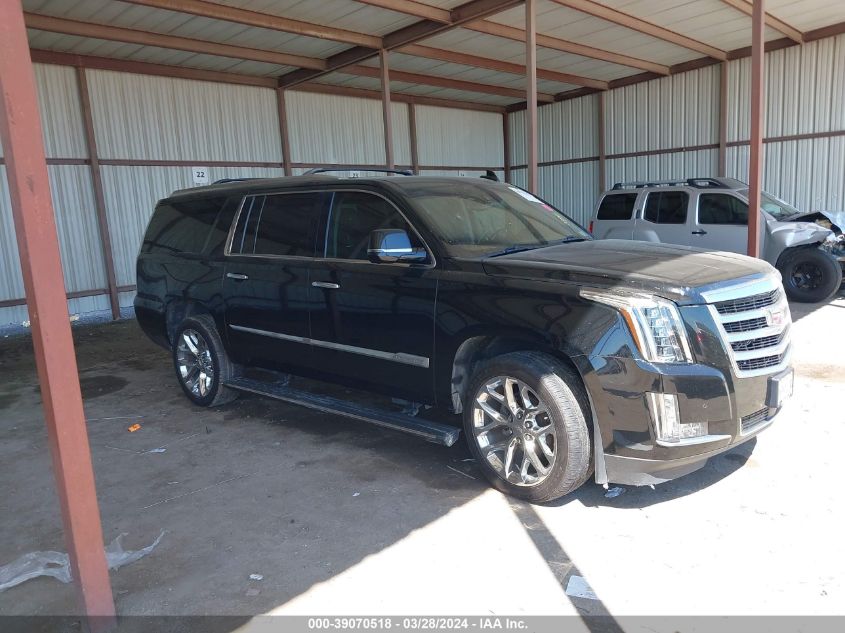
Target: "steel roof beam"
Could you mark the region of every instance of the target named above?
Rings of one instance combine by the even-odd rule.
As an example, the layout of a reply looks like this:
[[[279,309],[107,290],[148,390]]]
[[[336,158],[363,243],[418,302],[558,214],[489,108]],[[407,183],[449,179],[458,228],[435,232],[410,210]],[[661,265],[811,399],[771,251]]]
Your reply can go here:
[[[122,0],[128,3],[189,14],[197,16],[215,19],[294,34],[373,48],[377,49],[381,47],[381,37],[338,28],[325,26],[266,13],[234,7],[204,0]]]
[[[96,23],[85,22],[25,12],[25,21],[27,28],[77,36],[136,44],[144,46],[153,46],[195,53],[214,55],[310,69],[320,70],[326,67],[326,60],[281,52],[250,48],[185,37],[162,34]]]
[[[447,23],[425,19],[387,34],[382,39],[384,48],[389,50],[417,42],[423,39],[474,20],[478,20],[519,4],[524,0],[471,0],[450,11],[451,22]],[[323,75],[349,65],[374,57],[379,52],[363,47],[354,47],[326,59],[326,70],[299,70],[288,73],[279,78],[280,86],[291,87],[297,84],[313,80]]]
[[[414,84],[432,86],[465,91],[509,97],[524,98],[525,91],[520,89],[455,79],[441,76],[400,71],[390,68],[390,80]],[[380,78],[379,68],[361,65],[351,65],[338,70],[338,73],[375,78]],[[551,103],[554,99],[553,95],[540,93],[537,97],[539,101]]]
[[[705,55],[724,62],[727,58],[726,51],[722,50],[640,18],[623,12],[591,0],[552,0],[558,4],[621,26]]]
[[[538,33],[536,37],[538,47],[551,49],[652,72],[662,75],[671,74],[668,66],[613,52],[577,43]],[[479,20],[463,25],[467,29],[520,42],[525,42],[526,35],[524,30],[494,22],[483,20]]]
[[[523,76],[526,74],[526,65],[519,64],[460,52],[441,49],[418,44],[412,44],[396,50],[400,53],[424,58],[482,68]],[[608,82],[551,70],[537,68],[537,75],[539,79],[599,89],[607,89]]]
[[[795,42],[800,43],[804,43],[804,36],[802,32],[772,15],[769,13],[765,13],[765,22],[766,26],[773,28]],[[753,12],[753,3],[746,0],[721,0],[726,4],[738,10],[751,18]]]

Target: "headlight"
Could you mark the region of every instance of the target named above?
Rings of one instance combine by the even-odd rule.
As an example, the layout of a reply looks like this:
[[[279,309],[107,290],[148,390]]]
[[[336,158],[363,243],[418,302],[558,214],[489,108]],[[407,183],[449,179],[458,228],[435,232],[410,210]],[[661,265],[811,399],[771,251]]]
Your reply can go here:
[[[685,329],[676,305],[670,301],[652,296],[616,294],[608,292],[581,289],[580,294],[583,298],[615,307],[622,315],[643,358],[652,362],[675,363],[688,363],[693,361]]]

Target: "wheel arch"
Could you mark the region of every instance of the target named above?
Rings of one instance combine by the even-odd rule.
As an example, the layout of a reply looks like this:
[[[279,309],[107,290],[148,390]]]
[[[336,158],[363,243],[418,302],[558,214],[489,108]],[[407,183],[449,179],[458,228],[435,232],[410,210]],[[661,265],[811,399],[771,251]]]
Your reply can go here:
[[[222,335],[220,329],[214,314],[209,308],[200,302],[188,299],[174,299],[169,302],[165,310],[165,324],[168,341],[172,344],[176,331],[181,323],[186,319],[190,317],[204,315],[210,316],[214,321],[218,328],[218,333]]]

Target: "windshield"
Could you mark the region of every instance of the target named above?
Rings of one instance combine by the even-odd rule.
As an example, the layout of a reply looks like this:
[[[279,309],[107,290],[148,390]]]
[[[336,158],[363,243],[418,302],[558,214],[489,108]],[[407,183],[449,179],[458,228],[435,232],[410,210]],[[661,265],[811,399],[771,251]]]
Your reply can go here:
[[[770,215],[776,220],[784,220],[796,215],[803,213],[791,205],[765,192],[761,192],[761,209]],[[738,192],[747,198],[749,193],[749,189],[745,189]]]
[[[471,256],[496,254],[506,249],[510,251],[525,250],[560,242],[592,239],[589,234],[561,212],[527,192],[510,185],[493,186],[451,181],[447,183],[430,183],[406,190],[406,195],[417,209],[422,221],[441,239],[452,256]]]

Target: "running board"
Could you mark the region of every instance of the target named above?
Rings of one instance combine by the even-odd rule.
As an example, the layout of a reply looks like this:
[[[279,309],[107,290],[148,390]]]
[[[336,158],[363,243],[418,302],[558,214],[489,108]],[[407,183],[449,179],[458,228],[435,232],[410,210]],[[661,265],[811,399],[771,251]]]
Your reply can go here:
[[[228,388],[257,394],[328,413],[352,418],[386,428],[412,434],[434,443],[451,446],[457,441],[461,429],[455,427],[377,408],[360,405],[328,396],[315,394],[276,383],[270,383],[248,378],[239,377],[225,383]]]

